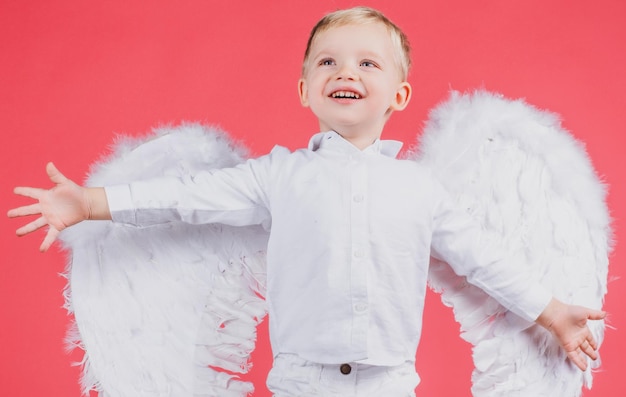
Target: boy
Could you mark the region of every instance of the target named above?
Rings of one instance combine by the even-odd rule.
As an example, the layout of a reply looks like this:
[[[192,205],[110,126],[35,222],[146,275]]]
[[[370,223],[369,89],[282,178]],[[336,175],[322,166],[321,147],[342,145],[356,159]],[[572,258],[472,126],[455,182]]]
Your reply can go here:
[[[238,225],[272,222],[267,256],[267,298],[270,322],[270,337],[275,360],[267,385],[276,396],[411,396],[419,381],[413,362],[419,339],[428,265],[430,254],[440,257],[512,311],[551,330],[578,368],[587,368],[583,354],[596,359],[596,343],[585,322],[603,318],[605,313],[558,302],[524,273],[513,271],[512,261],[460,211],[451,206],[444,191],[418,163],[394,159],[402,144],[379,139],[391,112],[403,110],[411,98],[411,87],[406,80],[409,67],[409,46],[403,33],[383,15],[369,8],[359,7],[326,15],[314,28],[309,39],[298,87],[301,103],[316,115],[322,132],[312,137],[308,149],[290,153],[282,148],[233,168],[209,171],[181,180],[168,178],[105,188],[82,188],[63,176],[51,163],[46,170],[56,186],[52,189],[16,188],[15,193],[38,199],[39,203],[9,211],[9,217],[41,214],[40,218],[17,230],[21,236],[47,225],[51,227],[40,248],[45,252],[61,230],[86,219],[108,219],[140,226],[177,220],[193,223],[219,222]]]

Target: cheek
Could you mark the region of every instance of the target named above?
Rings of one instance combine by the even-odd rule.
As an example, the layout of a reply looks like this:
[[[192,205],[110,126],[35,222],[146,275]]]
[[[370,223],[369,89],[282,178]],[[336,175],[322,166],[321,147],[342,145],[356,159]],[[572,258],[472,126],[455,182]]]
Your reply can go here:
[[[322,76],[316,76],[312,78],[311,78],[309,87],[311,92],[310,91],[311,94],[322,95],[324,91],[326,79]]]
[[[325,99],[325,85],[323,81],[319,80],[312,80],[309,86],[308,85],[308,90],[307,94],[308,98],[311,103],[315,102],[320,103]]]

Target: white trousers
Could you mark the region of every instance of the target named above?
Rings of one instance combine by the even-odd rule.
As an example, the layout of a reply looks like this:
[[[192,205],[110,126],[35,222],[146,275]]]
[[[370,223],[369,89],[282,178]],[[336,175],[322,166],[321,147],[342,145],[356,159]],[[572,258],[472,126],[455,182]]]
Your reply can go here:
[[[275,359],[267,380],[268,388],[276,397],[415,397],[414,391],[420,380],[413,362],[408,362],[399,366],[387,367],[353,363],[331,365],[314,363],[303,359],[296,355],[290,354],[279,354]]]

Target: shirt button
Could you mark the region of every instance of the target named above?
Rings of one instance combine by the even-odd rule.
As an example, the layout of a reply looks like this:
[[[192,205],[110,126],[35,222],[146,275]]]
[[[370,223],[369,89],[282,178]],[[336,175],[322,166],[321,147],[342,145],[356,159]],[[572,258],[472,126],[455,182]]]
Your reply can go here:
[[[359,303],[354,306],[355,311],[359,312],[363,312],[367,310],[368,307],[367,304],[363,303]]]
[[[357,203],[359,203],[363,201],[364,200],[364,196],[361,194],[355,194],[353,197],[353,201]]]
[[[363,258],[365,254],[363,250],[359,249],[354,251],[353,254],[355,258]]]
[[[348,364],[342,364],[340,367],[340,371],[343,375],[347,375],[351,373],[351,366]]]

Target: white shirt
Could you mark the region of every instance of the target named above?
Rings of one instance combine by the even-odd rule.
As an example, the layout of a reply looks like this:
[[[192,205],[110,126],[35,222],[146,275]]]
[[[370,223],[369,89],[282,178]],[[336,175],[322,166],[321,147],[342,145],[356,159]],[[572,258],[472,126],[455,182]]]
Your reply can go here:
[[[449,262],[458,274],[463,275],[516,313],[531,321],[537,318],[552,296],[520,269],[513,258],[507,258],[494,240],[481,231],[466,214],[451,205],[443,188],[434,180],[429,171],[414,161],[394,159],[401,146],[400,142],[378,140],[362,152],[333,131],[314,135],[308,148],[292,152],[278,146],[269,154],[232,168],[207,171],[184,179],[169,178],[110,187],[106,191],[113,220],[142,226],[177,220],[196,224],[218,222],[237,226],[261,223],[271,226],[267,257],[267,297],[273,354],[292,353],[310,361],[333,364],[356,361],[377,365],[394,365],[414,360],[420,333],[430,254]]]

